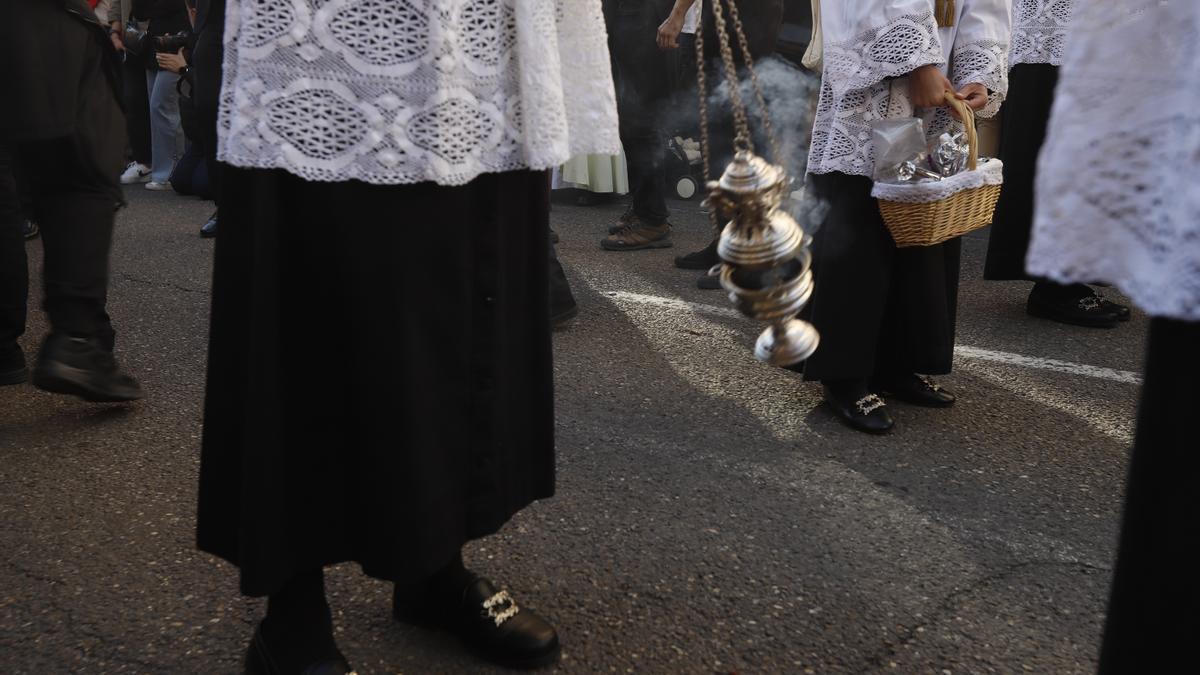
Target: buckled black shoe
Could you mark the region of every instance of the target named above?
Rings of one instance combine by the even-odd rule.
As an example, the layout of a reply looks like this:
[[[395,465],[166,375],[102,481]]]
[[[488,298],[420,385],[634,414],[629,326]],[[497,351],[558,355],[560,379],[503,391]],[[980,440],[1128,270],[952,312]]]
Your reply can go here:
[[[76,396],[90,402],[125,402],[141,399],[144,395],[138,381],[120,368],[111,351],[104,349],[96,338],[71,337],[63,334],[56,333],[48,336],[43,346],[32,376],[33,385],[45,391]]]
[[[1118,323],[1118,317],[1090,287],[1082,284],[1074,284],[1067,286],[1052,283],[1038,282],[1031,291],[1027,303],[1027,311],[1029,315],[1071,325],[1100,328],[1112,328]]]
[[[952,406],[956,401],[956,396],[926,376],[911,374],[879,381],[878,389],[890,397],[915,405],[926,407],[943,408]]]
[[[272,653],[270,647],[263,636],[260,624],[256,629],[246,655],[245,664],[245,672],[251,675],[355,675],[355,672],[344,657],[340,656],[311,663],[296,673],[290,673],[279,665],[278,660]]]
[[[695,270],[708,270],[721,261],[720,260],[717,252],[718,240],[714,239],[702,249],[685,255],[675,257],[674,263],[677,268]]]
[[[1125,305],[1111,301],[1104,297],[1100,292],[1096,292],[1096,297],[1098,298],[1103,309],[1113,314],[1119,322],[1125,322],[1131,320],[1131,311],[1129,307]]]
[[[393,596],[393,615],[400,621],[429,628],[445,630],[457,636],[480,657],[495,664],[510,668],[525,669],[538,668],[557,662],[561,651],[557,632],[547,621],[532,611],[518,606],[506,591],[499,590],[487,579],[477,577],[462,590],[458,597],[443,600],[443,604],[437,605],[429,599],[414,603],[402,600],[398,593]]]
[[[871,434],[886,434],[893,428],[894,422],[887,410],[885,401],[875,393],[865,392],[865,387],[855,392],[852,387],[844,391],[839,387],[825,385],[824,390],[826,402],[839,418],[852,428]]]

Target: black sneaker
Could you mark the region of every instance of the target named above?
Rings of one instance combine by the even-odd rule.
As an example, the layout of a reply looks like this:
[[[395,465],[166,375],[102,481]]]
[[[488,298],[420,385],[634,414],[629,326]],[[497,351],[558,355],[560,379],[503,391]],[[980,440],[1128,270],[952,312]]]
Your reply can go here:
[[[90,402],[125,402],[141,399],[144,395],[142,388],[132,376],[122,371],[111,351],[104,349],[96,338],[73,337],[55,333],[47,337],[33,372],[33,385],[45,391],[76,396]]]
[[[1100,328],[1112,328],[1118,323],[1118,316],[1105,306],[1102,298],[1086,285],[1082,284],[1065,285],[1047,282],[1037,282],[1031,291],[1027,303],[1027,311],[1029,315],[1071,325]]]
[[[676,268],[694,270],[708,270],[721,261],[720,260],[717,252],[718,240],[714,239],[702,249],[682,256],[675,257],[674,262]]]
[[[23,352],[15,342],[9,345],[0,346],[0,386],[13,385],[25,382],[28,378],[28,371]]]

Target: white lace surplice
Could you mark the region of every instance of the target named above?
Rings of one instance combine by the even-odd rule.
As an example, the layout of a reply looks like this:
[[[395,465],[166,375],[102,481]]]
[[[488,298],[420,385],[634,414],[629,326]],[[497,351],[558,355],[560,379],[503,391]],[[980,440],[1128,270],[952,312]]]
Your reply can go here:
[[[1068,26],[1072,9],[1072,0],[1013,0],[1012,37],[1011,44],[1010,67],[1023,63],[1061,65]]]
[[[1200,154],[1200,4],[1192,0],[1159,1],[1107,0],[1077,5],[1038,169],[1035,221],[1026,265],[1030,273],[1064,282],[1113,282],[1150,315],[1200,322]]]
[[[431,181],[447,185],[463,184],[483,173],[525,169],[548,169],[582,153],[618,154],[621,150],[605,28],[598,0],[229,0],[226,17],[224,78],[219,119],[219,158],[234,166],[280,169],[314,181],[359,180],[380,185]]]
[[[853,175],[871,176],[875,166],[870,121],[887,117],[911,116],[915,112],[907,96],[907,79],[897,79],[922,65],[939,64],[956,88],[976,81],[993,92],[987,108],[976,113],[983,118],[996,113],[1007,89],[1010,13],[1009,0],[958,0],[954,26],[939,28],[934,17],[935,0],[849,0],[821,3],[821,19],[824,44],[822,84],[809,155],[808,170],[813,173],[840,172]],[[927,133],[934,137],[955,124],[944,107],[923,113]]]

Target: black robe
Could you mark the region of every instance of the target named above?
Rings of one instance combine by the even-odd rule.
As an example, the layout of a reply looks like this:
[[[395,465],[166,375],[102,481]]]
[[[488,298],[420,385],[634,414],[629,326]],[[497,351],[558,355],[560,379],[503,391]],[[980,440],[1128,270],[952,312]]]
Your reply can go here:
[[[449,562],[467,540],[493,533],[523,506],[554,493],[552,368],[547,288],[548,180],[542,172],[487,174],[460,188],[431,185],[374,186],[359,182],[311,183],[281,171],[247,170],[224,166],[224,189],[216,257],[198,513],[198,547],[239,565],[244,594],[271,594],[296,573],[334,563],[356,560],[370,576],[412,584]]]

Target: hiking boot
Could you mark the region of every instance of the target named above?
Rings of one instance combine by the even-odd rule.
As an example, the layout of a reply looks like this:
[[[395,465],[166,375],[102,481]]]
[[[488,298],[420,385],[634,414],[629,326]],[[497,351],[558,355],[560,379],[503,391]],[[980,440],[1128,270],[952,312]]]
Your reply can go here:
[[[90,402],[124,402],[140,399],[144,395],[141,387],[135,379],[120,368],[111,351],[106,350],[98,338],[73,337],[56,332],[47,337],[33,372],[33,383],[35,387],[49,392],[76,396]]]
[[[673,244],[670,238],[671,227],[668,222],[657,225],[650,225],[638,221],[601,240],[601,247],[606,250],[613,251],[626,251],[657,248],[670,248]]]
[[[608,234],[615,234],[625,228],[635,224],[637,221],[633,206],[631,204],[618,220],[617,224],[610,226],[608,230]]]

